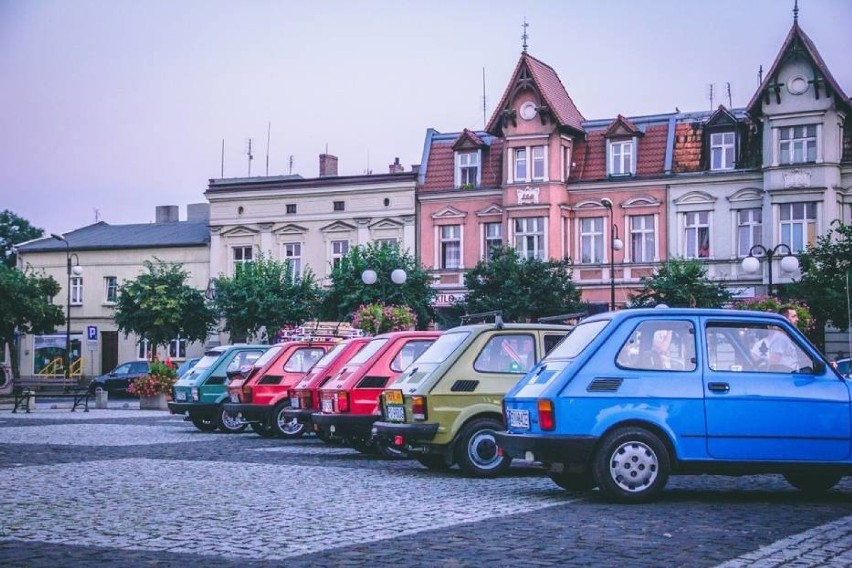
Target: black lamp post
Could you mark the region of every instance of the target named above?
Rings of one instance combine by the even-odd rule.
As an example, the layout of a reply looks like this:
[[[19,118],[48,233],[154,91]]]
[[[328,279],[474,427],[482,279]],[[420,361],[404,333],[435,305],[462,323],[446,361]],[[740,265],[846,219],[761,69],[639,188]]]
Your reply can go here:
[[[66,265],[67,271],[66,294],[66,347],[63,359],[64,374],[63,383],[63,388],[67,390],[70,379],[71,335],[71,317],[70,313],[71,299],[71,286],[72,274],[78,276],[82,274],[82,268],[79,264],[79,259],[76,254],[70,253],[70,245],[63,236],[51,233],[51,237],[64,243],[66,247]],[[72,257],[74,258],[75,263],[72,267]]]
[[[615,290],[614,257],[615,251],[623,249],[623,243],[618,237],[618,229],[613,218],[613,202],[608,198],[602,198],[601,203],[609,212],[609,218],[611,231],[610,238],[610,252],[609,256],[610,264],[610,310],[615,312]]]
[[[783,272],[788,273],[793,273],[799,269],[799,261],[788,245],[781,243],[769,249],[760,244],[756,244],[750,248],[748,256],[744,258],[741,264],[743,271],[750,273],[756,273],[760,268],[760,261],[754,256],[755,252],[763,254],[767,257],[768,265],[768,295],[773,295],[773,259],[776,255],[781,257],[780,267]]]

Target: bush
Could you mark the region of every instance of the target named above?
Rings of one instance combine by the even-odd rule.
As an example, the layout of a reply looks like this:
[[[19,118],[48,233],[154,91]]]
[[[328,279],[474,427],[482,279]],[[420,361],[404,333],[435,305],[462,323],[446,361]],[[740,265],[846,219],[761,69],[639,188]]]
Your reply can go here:
[[[416,320],[416,316],[412,309],[407,306],[391,306],[378,303],[360,305],[352,317],[352,326],[363,330],[367,335],[376,335],[387,332],[413,329]]]

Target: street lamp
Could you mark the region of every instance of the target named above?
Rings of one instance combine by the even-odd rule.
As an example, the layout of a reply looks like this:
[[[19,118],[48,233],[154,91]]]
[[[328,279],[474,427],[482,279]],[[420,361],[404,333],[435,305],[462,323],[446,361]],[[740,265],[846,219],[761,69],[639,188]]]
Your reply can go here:
[[[81,276],[83,270],[79,263],[79,257],[74,253],[70,253],[70,245],[66,239],[60,235],[51,233],[51,237],[64,243],[66,247],[66,258],[67,276],[66,289],[67,293],[66,300],[66,347],[63,359],[64,375],[63,382],[63,386],[66,390],[70,381],[71,332],[71,317],[70,313],[71,299],[71,286],[72,274],[75,276]],[[75,263],[72,267],[72,256]]]
[[[362,272],[361,277],[362,282],[367,285],[370,286],[374,285],[379,280],[378,273],[372,269],[367,269]],[[390,278],[393,283],[400,286],[406,282],[407,278],[406,270],[399,268],[392,270]],[[380,286],[383,299],[387,299],[387,291],[385,287],[385,282],[381,282]]]
[[[768,295],[773,295],[773,257],[777,256],[781,256],[780,266],[782,271],[786,273],[791,273],[796,272],[799,268],[799,261],[788,245],[781,243],[770,249],[768,249],[759,243],[750,248],[748,256],[744,258],[741,264],[743,271],[750,273],[756,273],[760,268],[760,261],[754,256],[755,252],[761,253],[766,255],[768,262]]]
[[[601,203],[609,212],[609,217],[611,230],[610,241],[610,253],[609,257],[610,263],[610,310],[615,312],[615,290],[614,257],[615,251],[623,249],[623,243],[618,237],[618,228],[613,219],[613,202],[608,198],[602,198]]]

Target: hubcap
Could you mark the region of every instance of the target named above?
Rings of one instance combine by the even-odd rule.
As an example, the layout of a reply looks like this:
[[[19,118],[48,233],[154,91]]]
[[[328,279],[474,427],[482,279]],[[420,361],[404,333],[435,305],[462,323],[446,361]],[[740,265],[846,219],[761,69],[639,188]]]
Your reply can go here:
[[[652,448],[644,443],[636,441],[621,444],[612,454],[610,464],[610,476],[621,489],[633,493],[644,491],[650,487],[656,479],[658,474],[658,459]]]
[[[222,424],[229,430],[235,430],[239,428],[242,424],[239,417],[233,417],[223,410],[222,413]]]
[[[468,453],[471,460],[476,466],[482,469],[492,469],[496,467],[500,464],[501,457],[497,453],[497,445],[492,431],[479,431],[471,439],[468,448]]]
[[[283,412],[278,414],[277,421],[280,430],[284,433],[294,435],[299,433],[304,427],[304,425],[294,418],[291,420],[287,420]]]

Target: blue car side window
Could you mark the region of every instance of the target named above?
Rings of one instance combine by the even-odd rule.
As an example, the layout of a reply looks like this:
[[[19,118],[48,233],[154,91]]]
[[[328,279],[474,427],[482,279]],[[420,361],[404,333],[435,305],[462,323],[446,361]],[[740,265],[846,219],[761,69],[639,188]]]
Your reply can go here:
[[[812,374],[814,367],[814,361],[798,344],[783,327],[775,325],[752,324],[719,322],[709,322],[706,335],[709,369],[716,371],[783,373],[803,372]]]
[[[638,324],[621,348],[616,358],[616,365],[626,369],[672,371],[694,371],[696,367],[694,327],[690,321],[667,320],[654,320],[645,320]]]

